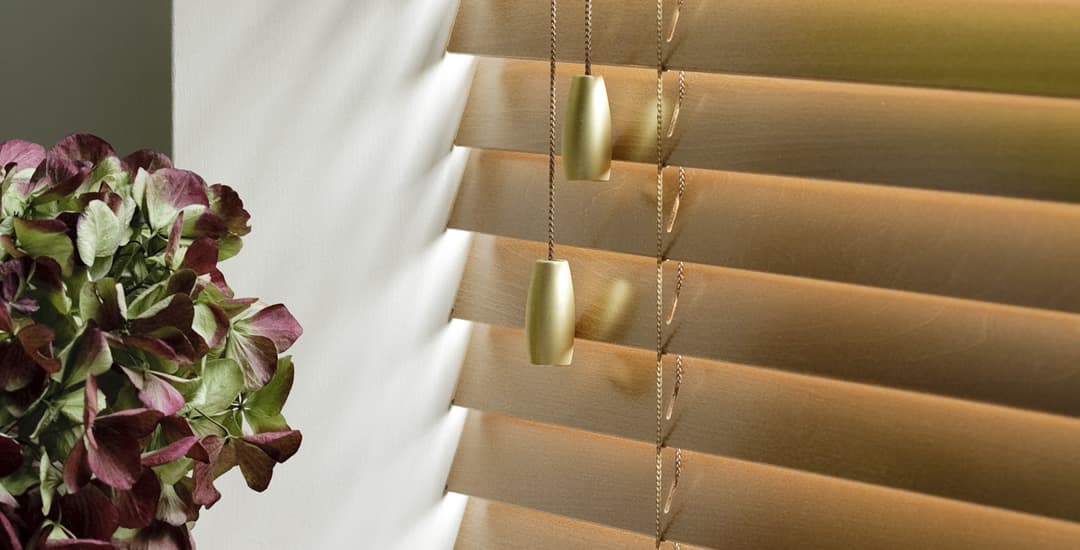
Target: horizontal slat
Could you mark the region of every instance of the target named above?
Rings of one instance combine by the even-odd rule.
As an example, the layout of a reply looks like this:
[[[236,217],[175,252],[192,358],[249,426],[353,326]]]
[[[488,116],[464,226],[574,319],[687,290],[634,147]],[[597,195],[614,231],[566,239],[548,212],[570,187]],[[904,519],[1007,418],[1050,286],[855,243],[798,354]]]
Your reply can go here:
[[[497,502],[471,497],[464,514],[455,547],[459,550],[564,550],[568,548],[583,548],[591,550],[626,550],[632,548],[649,548],[653,541],[651,536],[612,528]],[[687,550],[693,549],[684,545]]]
[[[664,142],[671,165],[851,181],[1080,202],[1076,176],[1080,169],[1080,101],[844,83],[691,73],[674,138]],[[458,145],[539,153],[547,152],[547,64],[533,61],[481,58],[457,137]],[[655,71],[622,67],[596,67],[595,72],[606,77],[613,119],[613,156],[618,160],[655,163]],[[570,75],[583,71],[579,66],[564,64],[559,67],[560,99],[564,104]],[[676,76],[669,73],[667,108],[672,108]]]
[[[672,69],[903,84],[1080,97],[1080,3],[1073,0],[1032,2],[1023,0],[809,0],[793,4],[788,0],[726,0],[722,2],[686,2],[683,8],[673,43],[665,46],[667,65]],[[548,3],[513,0],[463,0],[449,45],[450,51],[491,56],[548,59]],[[602,64],[655,66],[655,4],[617,0],[594,0],[595,31],[592,36],[593,60]],[[559,59],[580,62],[583,57],[583,3],[571,2],[559,4]],[[666,1],[665,20],[670,27],[676,1]]]
[[[1074,521],[1080,520],[1080,420],[744,366],[687,358],[684,377],[667,437],[669,446],[792,468]],[[455,405],[648,442],[654,441],[655,353],[578,339],[572,369],[529,368],[523,331],[517,329],[475,325],[454,400]],[[673,367],[669,357],[665,385],[670,396]]]
[[[1061,313],[707,266],[688,264],[676,318],[667,331],[668,352],[953,396],[1075,416],[1080,412],[1080,315]],[[650,349],[654,346],[654,260],[643,257],[559,245],[556,256],[569,260],[574,277],[579,337]],[[453,312],[462,319],[513,327],[523,327],[525,295],[534,260],[547,256],[544,244],[476,234]],[[674,265],[667,261],[666,303],[670,305]]]
[[[668,539],[726,549],[908,549],[913,548],[1056,549],[1080,547],[1080,525],[870,485],[685,451],[683,472],[666,531]],[[559,428],[474,411],[469,413],[448,482],[449,490],[647,534],[653,533],[653,445]]]
[[[1080,312],[1080,206],[1032,201],[705,170],[688,170],[686,189],[673,233],[668,235],[666,252],[670,258],[707,264],[1052,309]],[[610,182],[566,182],[559,178],[556,196],[557,236],[560,243],[650,256],[654,253],[655,167],[636,163],[615,163]],[[449,225],[453,228],[532,240],[545,240],[547,188],[547,157],[543,155],[472,149]],[[666,180],[667,213],[677,188],[675,169],[668,169]]]

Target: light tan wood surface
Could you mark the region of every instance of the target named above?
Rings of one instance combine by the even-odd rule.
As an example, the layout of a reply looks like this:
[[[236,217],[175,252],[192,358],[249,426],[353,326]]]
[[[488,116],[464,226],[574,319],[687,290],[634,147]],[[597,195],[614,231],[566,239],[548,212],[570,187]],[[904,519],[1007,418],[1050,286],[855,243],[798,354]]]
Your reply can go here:
[[[1080,315],[979,302],[693,264],[689,264],[677,314],[665,337],[668,352],[970,399],[1080,417]],[[654,344],[654,259],[559,245],[556,256],[569,260],[574,280],[579,337],[650,349]],[[453,313],[456,318],[522,328],[529,272],[535,260],[547,255],[543,243],[475,234]],[[666,262],[666,304],[671,304],[675,265]]]
[[[667,237],[666,253],[670,258],[714,265],[1066,311],[1080,311],[1080,205],[1023,200],[804,179],[691,169],[673,231]],[[615,163],[610,182],[565,182],[559,169],[556,194],[557,240],[563,244],[650,256],[654,254],[655,168],[647,164]],[[545,155],[471,149],[449,225],[453,228],[538,241],[546,240],[547,160]],[[666,212],[669,218],[677,188],[677,170],[668,168],[665,179]]]
[[[569,548],[579,548],[591,550],[625,550],[633,548],[650,548],[653,543],[652,536],[612,528],[498,502],[472,497],[469,501],[465,510],[455,547],[458,550],[565,550]],[[695,550],[694,546],[684,545],[685,550]]]
[[[685,373],[666,436],[668,446],[801,470],[1075,521],[1080,520],[1080,420],[964,401],[687,357],[684,362]],[[459,406],[647,442],[653,442],[655,356],[653,352],[578,339],[572,369],[530,367],[525,352],[524,333],[517,329],[476,324],[473,330],[454,401]],[[669,401],[673,385],[674,357],[667,357],[665,384]]]
[[[803,0],[794,6],[789,0],[726,0],[684,3],[673,42],[665,46],[665,61],[670,69],[839,80],[1080,97],[1080,2],[1069,0]],[[548,59],[548,5],[544,2],[513,0],[462,0],[448,50],[488,56]],[[655,67],[655,3],[618,0],[594,0],[594,24],[603,31],[593,33],[593,55],[596,63]],[[565,2],[559,5],[559,59],[579,63],[583,58],[583,3]],[[666,0],[665,21],[669,30],[677,0]]]
[[[667,539],[716,548],[758,550],[781,549],[953,549],[957,548],[1051,550],[1080,547],[1080,525],[1073,523],[795,471],[685,451],[683,473],[666,527]],[[653,445],[470,411],[448,482],[449,490],[645,534],[653,533]]]
[[[670,165],[1014,196],[1080,203],[1080,186],[1075,183],[1080,166],[1080,100],[1043,98],[858,84],[694,73],[687,75],[688,89],[673,138],[664,141]],[[471,147],[541,153],[547,152],[547,63],[481,57],[455,143]],[[623,67],[596,67],[595,72],[607,79],[613,124],[614,159],[655,164],[655,71]],[[583,69],[565,63],[559,67],[560,101],[564,103],[570,77]],[[668,75],[666,108],[670,111],[676,92],[674,73]]]

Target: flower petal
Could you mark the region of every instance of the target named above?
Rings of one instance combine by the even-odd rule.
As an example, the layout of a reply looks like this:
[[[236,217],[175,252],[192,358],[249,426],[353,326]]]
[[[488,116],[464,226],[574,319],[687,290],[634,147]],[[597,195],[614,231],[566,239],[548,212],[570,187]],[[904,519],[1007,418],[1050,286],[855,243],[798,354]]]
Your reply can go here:
[[[22,449],[19,443],[14,439],[5,435],[0,434],[0,477],[7,476],[15,471],[22,465],[23,461]]]
[[[276,304],[262,309],[250,317],[237,322],[235,327],[242,333],[263,336],[271,339],[279,353],[288,350],[302,334],[302,327],[283,304]]]
[[[23,550],[23,547],[15,530],[10,520],[7,516],[5,511],[0,510],[0,548],[7,550]]]
[[[247,235],[251,230],[249,225],[250,215],[245,209],[238,193],[231,188],[221,184],[215,184],[209,188],[210,210],[219,216],[225,222],[229,233],[239,236]]]
[[[128,550],[195,550],[195,545],[192,540],[190,532],[186,526],[174,526],[164,522],[156,521],[148,527],[141,529],[129,545]]]
[[[13,166],[17,170],[28,168],[35,167],[45,160],[46,153],[44,147],[38,144],[32,142],[21,140],[8,140],[0,143],[0,170],[7,171],[9,166]]]
[[[168,382],[155,375],[152,371],[142,371],[130,369],[123,367],[124,372],[135,387],[139,390],[138,395],[140,400],[149,408],[156,410],[167,416],[175,415],[185,405],[185,400],[179,391]]]
[[[245,335],[234,332],[228,339],[226,347],[226,357],[237,361],[244,376],[245,387],[250,390],[255,390],[265,385],[273,376],[276,369],[278,351],[270,338],[254,335]]]
[[[102,540],[109,541],[119,525],[119,512],[108,497],[94,484],[89,484],[80,491],[62,496],[59,500],[61,524],[78,538]]]
[[[218,435],[208,435],[201,440],[200,445],[208,452],[209,460],[205,463],[195,462],[193,475],[194,483],[193,499],[196,504],[211,508],[222,496],[213,483],[215,478],[214,469],[222,450],[225,440]]]
[[[131,489],[141,474],[141,446],[137,438],[145,437],[152,431],[162,416],[160,412],[149,409],[130,409],[97,418],[88,432],[94,437],[88,448],[88,460],[90,468],[97,477],[110,486],[119,489]]]
[[[259,492],[265,491],[268,487],[271,480],[275,461],[258,447],[241,440],[230,440],[227,445],[233,449],[242,474],[249,488]]]
[[[191,269],[196,273],[200,275],[211,273],[216,268],[218,259],[218,249],[216,241],[209,237],[199,237],[189,246],[184,255],[181,267]]]
[[[69,493],[74,493],[90,482],[92,474],[87,461],[87,450],[84,441],[80,438],[66,459],[64,465],[64,480]]]
[[[155,171],[150,175],[145,197],[149,220],[153,229],[159,231],[171,225],[180,211],[185,208],[194,205],[209,206],[206,183],[201,177],[190,171],[168,168]]]
[[[61,366],[59,360],[53,356],[52,344],[55,334],[53,330],[44,324],[33,324],[19,331],[17,337],[27,355],[47,372],[51,374],[58,372]]]
[[[173,162],[167,155],[150,149],[141,149],[130,154],[122,159],[125,168],[133,178],[140,168],[152,173],[163,168],[173,168]]]
[[[157,513],[162,488],[156,474],[148,467],[144,467],[138,480],[130,490],[114,490],[113,501],[119,512],[119,525],[126,528],[140,528],[149,525],[154,519]]]
[[[246,442],[256,446],[276,462],[281,463],[286,461],[298,451],[302,441],[302,434],[298,429],[280,432],[270,432],[243,436],[242,439]]]

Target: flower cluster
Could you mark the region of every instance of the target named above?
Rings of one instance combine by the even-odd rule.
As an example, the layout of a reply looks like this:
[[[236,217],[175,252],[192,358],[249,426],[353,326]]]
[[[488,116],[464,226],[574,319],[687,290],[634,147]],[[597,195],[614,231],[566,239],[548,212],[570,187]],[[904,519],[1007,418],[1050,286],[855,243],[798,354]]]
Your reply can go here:
[[[27,141],[0,142],[0,549],[194,548],[189,530],[203,507],[210,508],[220,497],[213,480],[238,465],[248,485],[259,492],[268,486],[274,466],[297,452],[302,434],[289,426],[280,412],[293,383],[291,358],[279,356],[301,335],[301,327],[282,304],[266,306],[252,298],[236,298],[217,265],[238,253],[250,219],[238,195],[226,185],[207,185],[196,173],[175,169],[167,156],[146,149],[121,158],[107,142],[90,135],[72,135],[48,150]]]

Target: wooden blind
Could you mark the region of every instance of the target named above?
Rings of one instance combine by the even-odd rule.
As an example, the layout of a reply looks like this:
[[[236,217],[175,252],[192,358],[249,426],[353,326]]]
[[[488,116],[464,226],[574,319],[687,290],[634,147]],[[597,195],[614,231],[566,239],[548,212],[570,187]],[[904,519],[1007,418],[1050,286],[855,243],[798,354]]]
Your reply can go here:
[[[686,266],[677,315],[665,333],[666,351],[685,357],[685,373],[666,442],[684,450],[680,487],[666,522],[666,538],[690,548],[759,549],[1080,548],[1080,1],[968,0],[685,0],[675,38],[664,50],[669,68],[686,72],[687,91],[674,134],[664,145],[669,165],[687,167],[687,187],[664,252]],[[605,77],[611,102],[615,159],[610,182],[557,182],[558,254],[573,266],[578,324],[573,367],[530,367],[523,329],[529,269],[546,251],[548,3],[529,0],[462,0],[448,50],[480,57],[455,144],[469,156],[448,227],[475,233],[452,316],[472,322],[471,337],[453,402],[469,410],[447,489],[470,495],[456,547],[464,549],[652,548],[653,517],[655,133],[654,3],[594,0],[593,71]],[[582,55],[581,2],[561,1],[558,79],[562,97]],[[668,213],[677,186],[673,167],[665,180]],[[668,261],[666,304],[672,302],[675,265]],[[669,74],[667,110],[675,103],[675,74]]]

